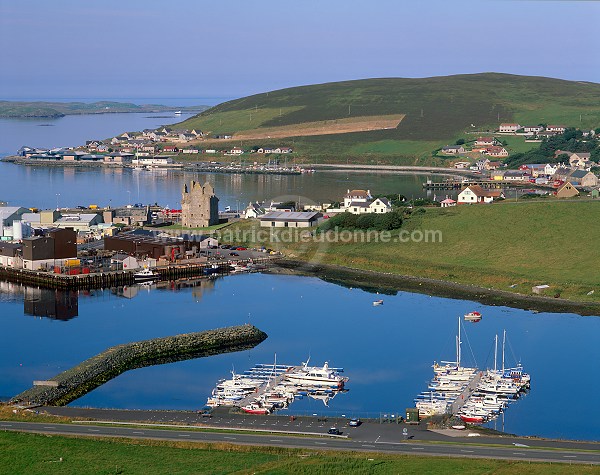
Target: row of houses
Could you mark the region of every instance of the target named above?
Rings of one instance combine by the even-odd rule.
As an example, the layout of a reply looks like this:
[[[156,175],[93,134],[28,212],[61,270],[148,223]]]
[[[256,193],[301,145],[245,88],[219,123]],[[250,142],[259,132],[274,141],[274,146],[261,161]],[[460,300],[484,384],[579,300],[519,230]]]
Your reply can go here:
[[[549,125],[545,126],[541,125],[522,125],[518,123],[503,123],[499,125],[497,132],[503,134],[515,134],[520,133],[524,135],[534,135],[539,136],[544,134],[555,135],[564,133],[567,127],[560,125]]]

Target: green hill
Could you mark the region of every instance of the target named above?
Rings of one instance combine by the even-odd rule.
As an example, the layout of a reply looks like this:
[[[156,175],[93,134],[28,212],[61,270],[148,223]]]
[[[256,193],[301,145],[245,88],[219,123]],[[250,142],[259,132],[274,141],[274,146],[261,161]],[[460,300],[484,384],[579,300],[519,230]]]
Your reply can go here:
[[[267,130],[271,128],[320,121],[399,114],[405,114],[404,118],[396,128],[385,130],[305,137],[300,134],[294,139],[278,140],[274,143],[260,142],[265,145],[293,145],[298,153],[345,156],[376,155],[400,155],[425,158],[431,158],[431,151],[473,131],[493,129],[501,122],[517,122],[524,124],[553,123],[590,128],[600,126],[600,84],[494,73],[414,79],[394,78],[357,80],[289,88],[250,96],[226,102],[211,108],[175,126],[197,128],[216,134],[233,134],[250,130]]]

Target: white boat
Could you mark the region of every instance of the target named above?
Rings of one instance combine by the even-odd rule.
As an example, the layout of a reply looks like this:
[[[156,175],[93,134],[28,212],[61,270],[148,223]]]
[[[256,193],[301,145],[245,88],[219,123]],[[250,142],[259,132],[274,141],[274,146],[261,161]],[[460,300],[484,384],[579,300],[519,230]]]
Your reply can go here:
[[[378,306],[383,305],[384,301],[381,299],[379,300],[373,301],[373,306]]]
[[[145,282],[150,281],[157,280],[161,279],[159,274],[154,272],[148,268],[144,268],[144,269],[135,273],[134,274],[134,282]]]
[[[178,110],[180,111],[175,111],[174,114],[177,115],[181,115],[182,113],[182,111]]]
[[[475,311],[465,314],[464,317],[465,321],[469,321],[475,323],[481,321],[482,316],[480,312]]]
[[[336,370],[329,368],[327,361],[322,368],[316,367],[308,367],[308,361],[302,365],[301,369],[287,373],[285,377],[290,382],[300,386],[319,387],[333,387],[342,388],[349,378],[340,375]]]

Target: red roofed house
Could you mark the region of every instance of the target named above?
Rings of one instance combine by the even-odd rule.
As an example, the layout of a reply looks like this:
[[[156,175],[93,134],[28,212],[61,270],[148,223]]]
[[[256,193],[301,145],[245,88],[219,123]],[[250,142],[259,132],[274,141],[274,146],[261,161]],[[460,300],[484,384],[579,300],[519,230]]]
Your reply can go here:
[[[497,157],[508,157],[509,153],[508,152],[504,147],[498,146],[492,146],[487,148],[485,153],[490,156]]]

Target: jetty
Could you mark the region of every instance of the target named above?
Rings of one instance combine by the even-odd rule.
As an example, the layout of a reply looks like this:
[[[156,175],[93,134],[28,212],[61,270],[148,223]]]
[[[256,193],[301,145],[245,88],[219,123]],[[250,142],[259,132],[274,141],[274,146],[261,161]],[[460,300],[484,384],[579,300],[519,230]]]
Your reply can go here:
[[[267,334],[252,325],[247,324],[239,326],[229,327],[128,343],[111,347],[48,380],[42,381],[35,381],[32,387],[12,398],[10,404],[31,406],[47,405],[63,406],[77,399],[128,370],[150,366],[244,350],[253,348],[267,338]]]
[[[444,190],[461,189],[468,186],[476,185],[488,189],[496,188],[497,189],[505,187],[508,184],[502,182],[486,180],[457,180],[438,182],[434,182],[429,180],[422,184],[423,188],[429,190]],[[511,185],[515,185],[515,183],[511,183]],[[527,185],[531,185],[528,182]]]
[[[475,375],[469,382],[458,397],[453,401],[450,407],[450,413],[454,416],[458,415],[464,404],[468,401],[470,396],[475,392],[480,381],[482,376],[482,372],[478,371]]]

